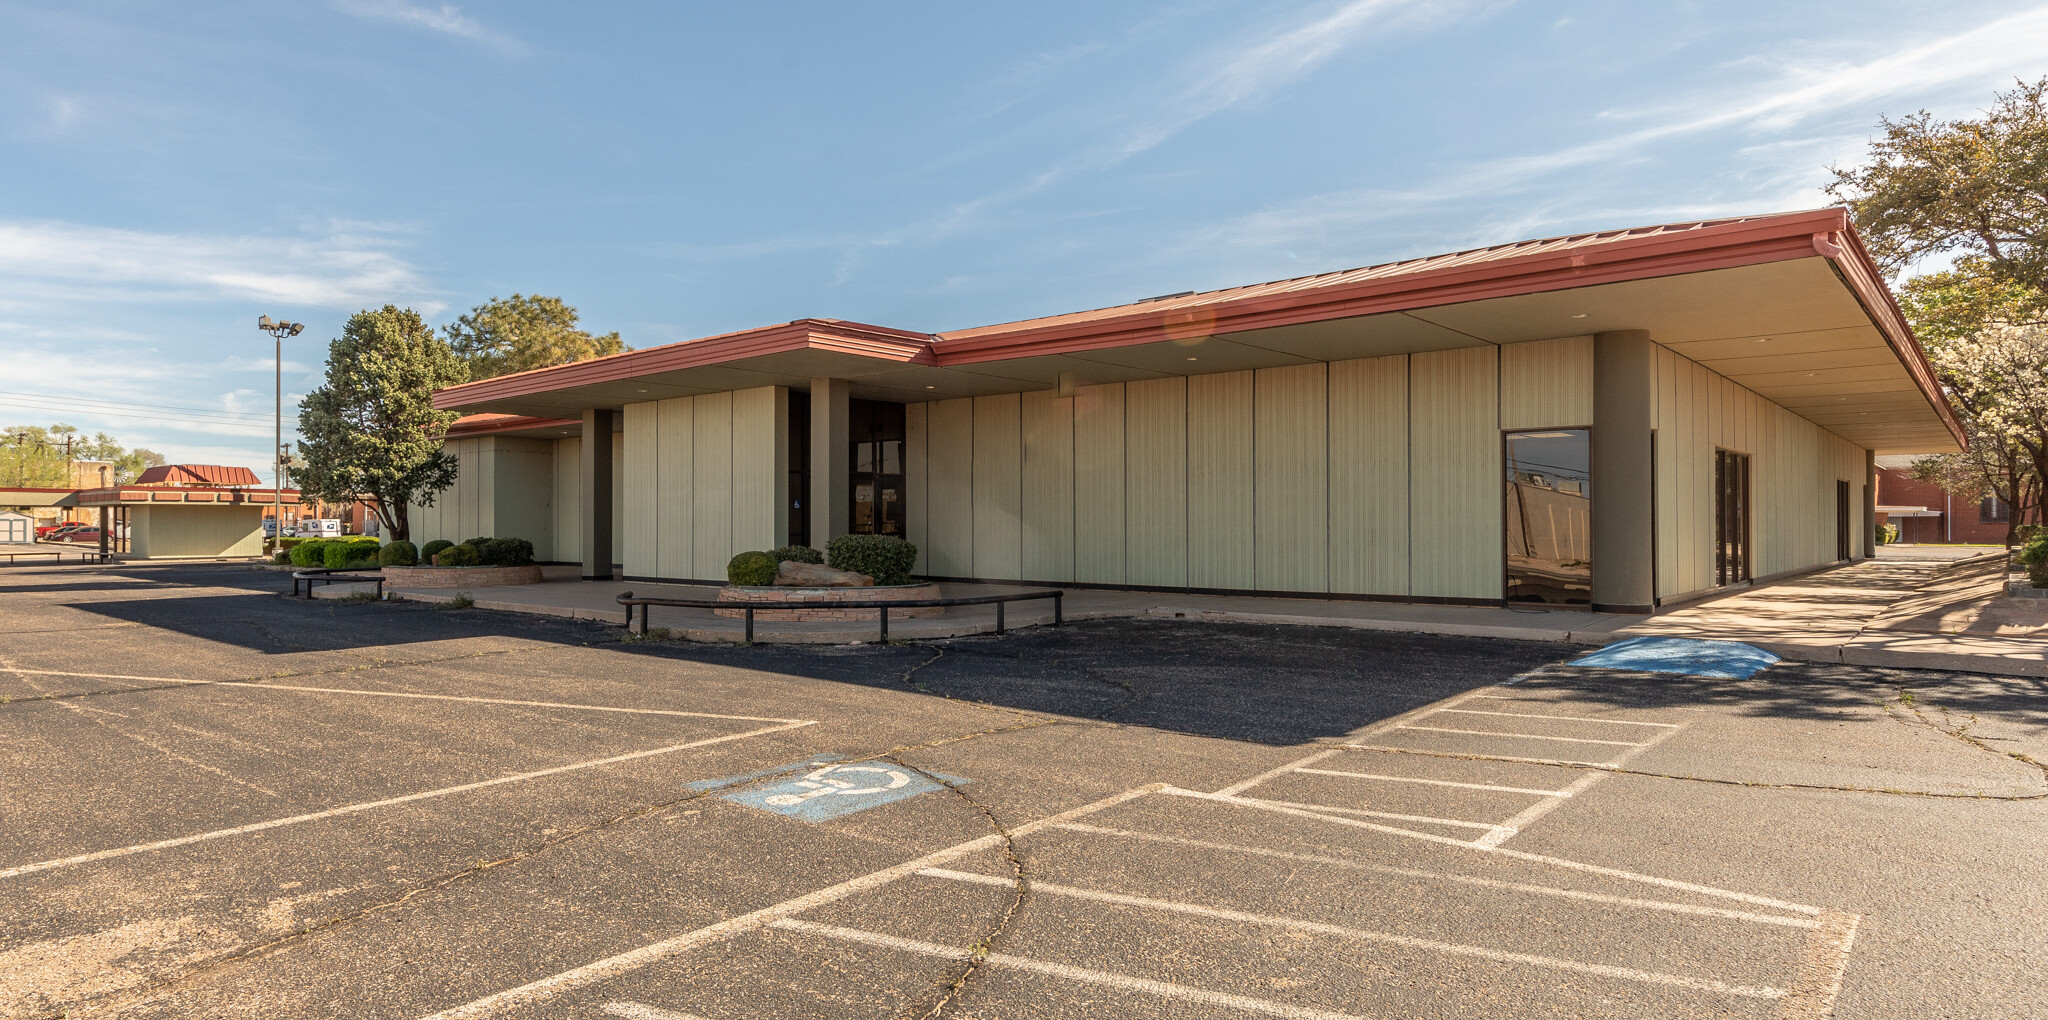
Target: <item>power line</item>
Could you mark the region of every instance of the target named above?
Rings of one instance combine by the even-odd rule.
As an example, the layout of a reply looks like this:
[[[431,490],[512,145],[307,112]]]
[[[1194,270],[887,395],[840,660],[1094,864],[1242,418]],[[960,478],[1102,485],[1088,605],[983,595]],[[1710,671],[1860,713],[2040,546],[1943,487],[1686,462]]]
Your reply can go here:
[[[0,391],[0,397],[24,399],[50,403],[63,403],[83,405],[105,405],[115,407],[144,409],[155,411],[167,411],[258,419],[272,417],[255,412],[240,412],[219,408],[204,408],[179,405],[165,405],[92,398]]]

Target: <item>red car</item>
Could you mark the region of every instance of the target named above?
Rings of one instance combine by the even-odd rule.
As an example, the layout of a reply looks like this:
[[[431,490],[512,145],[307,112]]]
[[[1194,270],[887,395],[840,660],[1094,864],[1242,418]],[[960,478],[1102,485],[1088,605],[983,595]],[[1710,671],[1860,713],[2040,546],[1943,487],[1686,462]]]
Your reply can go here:
[[[59,542],[97,542],[101,531],[94,525],[74,522],[52,530],[43,537],[42,541]]]
[[[38,524],[35,529],[35,536],[37,541],[47,540],[52,532],[82,526],[77,522],[58,522],[50,524]]]

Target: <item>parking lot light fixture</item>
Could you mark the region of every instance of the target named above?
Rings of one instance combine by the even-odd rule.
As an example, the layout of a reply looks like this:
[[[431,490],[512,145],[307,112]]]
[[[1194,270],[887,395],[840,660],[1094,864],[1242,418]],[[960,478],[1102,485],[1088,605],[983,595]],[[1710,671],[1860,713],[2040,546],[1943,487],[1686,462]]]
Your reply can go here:
[[[280,547],[283,533],[281,496],[284,462],[281,422],[281,347],[283,339],[296,336],[304,329],[303,324],[271,319],[268,315],[261,315],[258,322],[259,329],[272,335],[275,342],[275,444],[273,450],[273,473],[274,483],[272,517],[273,523],[271,548]]]

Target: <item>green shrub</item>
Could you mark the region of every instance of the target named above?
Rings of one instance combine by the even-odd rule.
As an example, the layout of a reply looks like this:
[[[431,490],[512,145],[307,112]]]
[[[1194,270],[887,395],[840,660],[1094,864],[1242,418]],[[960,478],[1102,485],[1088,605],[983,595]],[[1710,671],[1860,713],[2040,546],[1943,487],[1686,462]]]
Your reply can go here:
[[[508,537],[486,539],[476,545],[482,565],[491,566],[524,566],[533,564],[533,544],[528,540]]]
[[[793,545],[776,548],[768,553],[778,564],[791,561],[809,564],[823,564],[825,560],[824,553],[809,546],[799,546]]]
[[[320,551],[323,565],[329,568],[347,568],[360,562],[375,564],[378,551],[378,541],[372,538],[329,539],[321,544]]]
[[[866,574],[879,586],[911,584],[910,571],[916,562],[917,550],[914,545],[894,536],[850,534],[831,539],[827,548],[827,559],[832,568]]]
[[[765,586],[773,584],[779,563],[769,553],[760,551],[749,551],[737,554],[729,561],[727,570],[728,580],[731,584],[739,586]]]
[[[472,538],[461,544],[468,544],[478,549],[480,554],[487,543],[492,540],[489,536]]]
[[[389,543],[380,550],[377,557],[379,564],[385,566],[415,566],[419,561],[419,553],[417,548],[411,541],[400,540]]]
[[[2021,547],[2017,556],[2018,561],[2026,570],[2030,586],[2038,588],[2048,588],[2048,534],[2037,534]]]
[[[296,543],[287,552],[292,565],[304,568],[323,566],[323,547],[329,544],[328,540],[309,540]]]
[[[467,543],[453,546],[440,552],[438,562],[439,566],[477,566],[480,561],[479,551],[475,546]]]
[[[1877,535],[1877,542],[1881,545],[1893,544],[1899,540],[1901,529],[1897,524],[1888,523],[1880,526]]]
[[[454,543],[444,539],[438,539],[427,542],[419,551],[419,562],[431,565],[435,555],[453,547]]]
[[[274,554],[271,563],[278,565],[290,565],[290,560],[289,551],[281,549]]]

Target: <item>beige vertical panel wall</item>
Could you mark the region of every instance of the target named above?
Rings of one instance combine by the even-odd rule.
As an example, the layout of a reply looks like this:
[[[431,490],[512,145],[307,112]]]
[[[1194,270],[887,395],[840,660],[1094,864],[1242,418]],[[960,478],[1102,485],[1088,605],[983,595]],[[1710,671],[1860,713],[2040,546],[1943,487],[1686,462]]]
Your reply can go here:
[[[1659,349],[1657,367],[1657,433],[1658,595],[1665,598],[1713,587],[1714,455],[1717,448],[1751,455],[1753,573],[1759,578],[1833,563],[1836,551],[1836,481],[1851,482],[1851,551],[1860,549],[1866,525],[1860,510],[1864,450],[1673,351]]]
[[[1254,372],[1241,371],[1188,378],[1188,508],[1189,586],[1200,588],[1251,589],[1255,585],[1253,529],[1247,525],[1254,517]]]
[[[1148,586],[1183,587],[1188,585],[1187,379],[1176,377],[1128,383],[1125,387],[1125,583]]]
[[[1075,581],[1086,583],[1129,584],[1126,572],[1125,388],[1122,384],[1078,387],[1073,402],[1074,416]]]
[[[973,479],[974,417],[971,397],[928,403],[926,486],[927,517],[925,559],[927,572],[942,576],[973,576]]]
[[[776,387],[758,388],[626,405],[624,419],[621,511],[625,571],[628,576],[710,580],[723,579],[728,559],[740,551],[769,549],[787,542],[787,389]]]
[[[972,482],[973,576],[1009,578],[1021,577],[1021,504],[1022,438],[1021,405],[1018,393],[973,398]]]
[[[1327,365],[1315,364],[1258,370],[1255,374],[1255,499],[1253,528],[1256,588],[1274,591],[1328,591],[1328,478]]]
[[[1052,390],[1021,394],[1021,540],[1020,577],[1071,583],[1074,575],[1074,397],[1058,397]]]
[[[1457,598],[1500,598],[1503,590],[1501,516],[1503,503],[1497,348],[1487,347],[1410,354],[1410,404],[1411,594],[1420,597]]]
[[[239,557],[261,556],[264,544],[262,508],[254,506],[138,506],[130,509],[130,554],[135,557],[153,559]]]
[[[1536,429],[1591,425],[1593,417],[1593,337],[1578,337],[1507,345],[1500,350],[1500,427],[1505,430]]]
[[[412,540],[419,545],[439,538],[458,543],[474,537],[519,537],[533,542],[537,560],[557,560],[561,498],[555,440],[508,437],[478,437],[448,441],[445,448],[457,458],[458,472],[455,484],[437,495],[433,507],[415,505],[407,512]]]
[[[1404,596],[1409,592],[1409,504],[1408,359],[1407,355],[1331,363],[1329,367],[1330,585],[1331,591]]]

